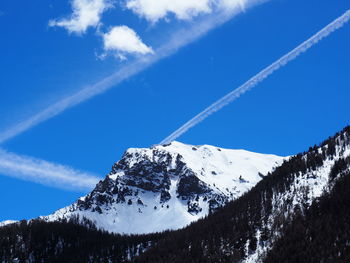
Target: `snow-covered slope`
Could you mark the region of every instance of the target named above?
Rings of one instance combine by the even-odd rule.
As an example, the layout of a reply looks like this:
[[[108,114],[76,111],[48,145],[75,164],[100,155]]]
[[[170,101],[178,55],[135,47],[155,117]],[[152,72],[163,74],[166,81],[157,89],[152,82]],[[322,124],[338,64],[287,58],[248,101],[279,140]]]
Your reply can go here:
[[[269,240],[262,242],[261,233],[260,229],[256,231],[256,237],[258,246],[254,253],[250,253],[243,262],[250,263],[262,262],[267,253],[273,247],[274,243],[281,235],[283,229],[287,224],[282,224],[278,222],[286,222],[290,223],[294,217],[297,211],[303,214],[312,204],[315,200],[331,190],[338,176],[345,171],[350,171],[350,128],[348,127],[333,138],[329,138],[322,146],[308,149],[310,150],[301,157],[309,167],[303,172],[300,171],[294,174],[294,180],[288,183],[289,185],[285,191],[280,192],[274,191],[271,205],[272,211],[268,216],[267,223],[264,227],[272,233]]]
[[[7,220],[0,222],[0,227],[1,227],[11,224],[17,223],[19,221],[11,220]]]
[[[244,262],[248,263],[269,262],[316,262],[313,258],[317,258],[317,262],[350,262],[349,257],[349,211],[344,209],[350,201],[350,195],[345,192],[350,184],[350,125],[319,145],[311,147],[305,152],[293,156],[266,176],[243,196],[231,202],[217,212],[198,222],[193,224],[181,231],[177,231],[171,234],[171,238],[167,237],[135,260],[140,263],[153,262],[161,262],[158,258],[171,258],[173,262],[181,262],[195,258],[202,262]]]
[[[94,222],[97,227],[116,233],[146,233],[181,228],[213,211],[230,200],[235,199],[250,189],[270,171],[281,164],[285,158],[273,155],[260,154],[241,150],[230,150],[207,145],[198,146],[186,145],[178,142],[174,142],[168,145],[158,145],[151,148],[129,149],[125,152],[121,160],[114,165],[111,172],[104,180],[99,182],[93,191],[73,204],[57,211],[53,214],[42,218],[48,221],[52,221],[79,216],[80,219],[84,217]]]

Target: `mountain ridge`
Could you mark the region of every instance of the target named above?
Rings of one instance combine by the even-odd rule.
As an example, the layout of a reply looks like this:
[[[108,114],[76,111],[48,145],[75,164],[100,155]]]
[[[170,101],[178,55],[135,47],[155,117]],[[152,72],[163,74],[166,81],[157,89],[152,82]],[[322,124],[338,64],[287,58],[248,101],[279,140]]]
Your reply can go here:
[[[310,147],[309,150],[294,156],[270,173],[254,187],[238,199],[232,201],[215,213],[190,225],[185,229],[176,231],[170,234],[141,256],[136,258],[133,262],[164,262],[165,258],[172,258],[171,262],[245,262],[249,263],[264,262],[268,253],[274,249],[274,245],[283,237],[286,228],[294,223],[295,217],[306,214],[312,205],[317,203],[319,199],[330,192],[337,181],[343,176],[350,176],[350,127],[348,126],[316,147]],[[342,247],[332,247],[333,259],[337,262],[346,262],[342,253],[338,254],[338,248],[340,252],[346,248]],[[276,259],[279,251],[277,250],[272,254]],[[337,242],[336,238],[326,242]],[[324,237],[325,241],[330,237]]]
[[[254,153],[243,150],[231,150],[208,145],[195,146],[174,142],[170,144],[153,146],[149,148],[130,148],[123,155],[121,159],[113,165],[112,170],[104,179],[98,183],[93,191],[73,204],[57,211],[53,214],[41,218],[48,221],[53,221],[74,216],[84,217],[95,222],[97,227],[116,233],[141,234],[181,228],[203,217],[224,205],[229,201],[237,198],[250,189],[268,172],[287,158],[271,155]]]
[[[59,222],[46,222],[38,219],[0,227],[0,259],[5,263],[50,260],[47,262],[63,262],[85,263],[112,262],[156,263],[165,262],[177,263],[222,262],[238,263],[245,262],[292,262],[348,262],[350,229],[348,222],[350,215],[350,193],[348,189],[350,182],[350,127],[348,126],[322,143],[286,160],[278,167],[270,172],[249,191],[203,218],[184,228],[174,231],[166,231],[158,234],[136,235],[117,235],[121,247],[110,242],[116,235],[105,232],[102,240],[97,242],[90,237],[96,235],[96,227],[93,222],[85,219],[85,227],[81,226],[78,218],[64,219]],[[89,248],[84,247],[89,242]]]

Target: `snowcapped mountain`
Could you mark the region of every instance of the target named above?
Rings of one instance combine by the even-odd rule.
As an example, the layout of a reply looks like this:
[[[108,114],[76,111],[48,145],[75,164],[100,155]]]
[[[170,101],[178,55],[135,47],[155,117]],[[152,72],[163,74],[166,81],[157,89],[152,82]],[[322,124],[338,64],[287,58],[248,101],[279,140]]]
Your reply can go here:
[[[0,222],[0,227],[1,227],[11,224],[18,222],[19,221],[11,220],[7,220]]]
[[[99,182],[93,191],[70,206],[63,208],[48,216],[41,218],[47,221],[54,221],[72,218],[86,218],[94,222],[98,228],[117,233],[146,233],[181,228],[201,218],[230,201],[237,198],[257,184],[263,177],[275,167],[279,166],[285,158],[273,155],[261,154],[240,150],[230,150],[207,145],[197,146],[187,145],[177,142],[166,145],[159,145],[148,148],[132,148],[127,150],[120,161],[114,164],[111,171],[104,180]]]
[[[49,262],[75,262],[78,256],[82,262],[144,262],[162,263],[170,258],[172,262],[186,263],[199,262],[272,262],[349,262],[350,204],[350,126],[333,136],[304,152],[291,157],[284,161],[281,157],[257,154],[239,150],[226,150],[211,146],[193,146],[177,143],[145,149],[129,149],[104,180],[100,182],[92,192],[72,205],[44,218],[47,222],[37,219],[0,227],[0,259],[5,262],[18,262],[18,258]],[[197,219],[199,220],[180,230],[144,235],[112,235],[97,230],[91,220],[95,222],[97,227],[116,232],[142,233],[171,228],[178,228]],[[225,206],[204,218],[198,218],[231,200]],[[248,191],[255,179],[260,181]],[[271,170],[276,162],[282,164]]]

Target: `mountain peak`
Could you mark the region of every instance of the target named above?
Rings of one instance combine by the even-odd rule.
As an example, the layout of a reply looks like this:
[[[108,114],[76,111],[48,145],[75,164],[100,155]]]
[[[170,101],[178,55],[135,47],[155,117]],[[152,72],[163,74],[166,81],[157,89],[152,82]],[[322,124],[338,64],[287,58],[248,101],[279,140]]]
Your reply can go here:
[[[250,152],[243,150],[231,150],[208,145],[195,146],[174,141],[167,145],[158,145],[147,148],[130,148],[125,152],[120,160],[114,164],[111,171],[104,180],[99,182],[91,193],[80,199],[72,205],[57,211],[54,214],[43,218],[49,221],[57,220],[74,216],[85,217],[95,222],[96,226],[112,232],[123,233],[146,233],[181,228],[213,211],[230,201],[237,198],[250,189],[266,174],[274,167],[280,165],[285,158],[273,155],[269,155]]]

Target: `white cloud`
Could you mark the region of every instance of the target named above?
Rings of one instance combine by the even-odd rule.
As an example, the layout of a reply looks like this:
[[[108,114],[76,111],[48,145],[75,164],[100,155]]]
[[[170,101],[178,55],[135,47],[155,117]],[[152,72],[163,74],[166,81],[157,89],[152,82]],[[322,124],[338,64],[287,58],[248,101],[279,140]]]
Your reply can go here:
[[[66,28],[70,33],[74,33],[81,34],[86,32],[89,27],[97,27],[100,23],[101,17],[103,13],[108,9],[113,7],[111,0],[72,0],[72,6],[73,12],[70,18],[67,18],[49,21],[49,26],[57,26]]]
[[[233,8],[240,7],[243,11],[245,7],[245,5],[248,0],[219,0],[218,5],[222,8]]]
[[[171,34],[168,38],[168,42],[164,43],[157,48],[154,55],[150,56],[144,56],[140,57],[134,61],[127,63],[112,74],[96,83],[82,88],[74,94],[67,94],[63,99],[59,100],[26,119],[16,119],[16,123],[3,131],[0,131],[0,145],[14,137],[19,135],[43,122],[48,120],[72,107],[73,107],[98,95],[103,93],[119,84],[125,80],[137,74],[162,59],[175,53],[181,48],[197,40],[213,29],[221,25],[229,20],[242,11],[242,8],[236,8],[228,12],[224,11],[201,21],[199,23],[195,23],[184,29],[179,30]],[[261,0],[250,0],[250,5],[246,6],[249,7],[262,2]]]
[[[145,55],[146,54],[153,53],[153,50],[142,42],[142,41],[135,31],[130,28],[126,26],[116,26],[111,29],[108,33],[103,34],[104,47],[105,51],[113,51],[117,52],[118,56],[122,58],[125,58],[124,54],[128,53],[137,54],[141,54]]]
[[[100,178],[92,174],[75,170],[75,169],[65,166],[34,158],[8,152],[0,148],[0,174],[38,183],[62,189],[77,191],[84,191],[92,190]]]
[[[126,6],[134,12],[139,15],[151,21],[155,22],[162,18],[166,17],[170,13],[175,14],[178,19],[189,19],[201,13],[211,13],[210,2],[212,0],[128,0]]]
[[[161,19],[166,17],[170,13],[174,14],[178,19],[183,20],[187,20],[192,18],[201,14],[207,14],[212,12],[216,8],[235,8],[238,6],[243,7],[246,0],[127,0],[126,6],[138,15],[145,18],[150,21],[155,22]]]

